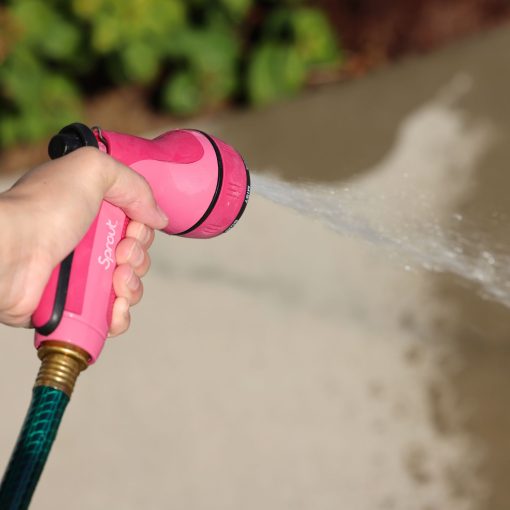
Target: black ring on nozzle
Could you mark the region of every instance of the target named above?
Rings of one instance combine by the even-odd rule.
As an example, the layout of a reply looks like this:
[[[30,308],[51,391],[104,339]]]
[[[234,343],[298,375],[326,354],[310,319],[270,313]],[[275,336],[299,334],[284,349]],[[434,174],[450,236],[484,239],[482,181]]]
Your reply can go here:
[[[220,151],[217,145],[210,135],[200,130],[192,130],[202,134],[202,135],[206,137],[211,144],[214,150],[217,159],[218,167],[218,178],[216,188],[213,197],[209,206],[203,215],[194,225],[182,232],[176,234],[174,235],[183,236],[191,232],[200,226],[208,217],[213,210],[219,198],[220,192],[222,187],[223,179],[223,162]]]
[[[63,128],[57,135],[53,136],[49,143],[48,150],[49,157],[52,159],[56,159],[84,146],[91,146],[98,148],[99,146],[96,138],[92,130],[84,124],[78,123],[73,123]]]
[[[219,198],[223,182],[223,172],[224,174],[223,162],[220,150],[212,137],[203,131],[196,129],[192,130],[205,136],[211,144],[215,152],[218,164],[218,179],[216,189],[210,204],[206,211],[203,215],[193,226],[182,232],[176,234],[174,235],[183,236],[193,231],[201,225],[208,217],[213,210]],[[242,204],[240,210],[235,219],[222,233],[225,233],[236,225],[243,214],[249,199],[251,187],[250,184],[250,176],[248,168],[244,160],[241,155],[246,173],[247,181],[245,199]]]

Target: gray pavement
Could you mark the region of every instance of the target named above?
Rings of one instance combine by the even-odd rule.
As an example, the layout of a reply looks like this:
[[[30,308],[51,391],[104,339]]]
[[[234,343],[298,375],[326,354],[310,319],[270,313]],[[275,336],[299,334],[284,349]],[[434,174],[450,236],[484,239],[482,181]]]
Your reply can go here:
[[[153,250],[153,268],[145,280],[146,296],[133,313],[133,325],[126,337],[109,341],[101,360],[83,374],[35,497],[33,508],[111,509],[160,508],[205,509],[444,509],[502,509],[510,506],[510,494],[506,482],[510,468],[510,419],[505,390],[509,382],[508,308],[480,296],[479,287],[460,276],[426,271],[409,254],[387,253],[376,244],[336,233],[317,221],[255,195],[240,225],[226,236],[210,241],[195,241],[159,236]],[[469,246],[502,256],[509,252],[507,196],[510,112],[506,96],[510,86],[510,30],[500,30],[465,41],[426,57],[410,59],[354,82],[317,90],[264,111],[223,115],[201,121],[201,126],[240,148],[252,168],[294,180],[299,178],[330,183],[339,193],[347,187],[368,202],[349,201],[355,212],[386,234],[401,239],[413,235],[413,226],[438,224],[448,231],[454,214],[465,218],[461,232],[481,244]],[[3,405],[0,459],[7,459],[24,415],[37,365],[29,331],[0,328],[3,355],[0,373],[0,401]],[[500,267],[489,285],[508,274]]]

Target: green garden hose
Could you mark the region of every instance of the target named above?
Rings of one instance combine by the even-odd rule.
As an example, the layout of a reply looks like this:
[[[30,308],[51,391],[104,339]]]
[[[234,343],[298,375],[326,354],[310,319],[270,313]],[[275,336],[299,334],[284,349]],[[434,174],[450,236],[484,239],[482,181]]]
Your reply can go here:
[[[22,429],[0,487],[0,510],[23,510],[28,508],[57,432],[58,428],[74,387],[75,382],[80,372],[86,368],[88,363],[88,355],[80,349],[63,342],[48,341],[39,349],[38,354],[42,361],[33,391],[32,400]]]
[[[31,498],[43,469],[69,398],[64,392],[47,386],[38,386],[33,389],[32,400],[22,429],[0,488],[0,509],[5,510],[23,509],[28,508]]]

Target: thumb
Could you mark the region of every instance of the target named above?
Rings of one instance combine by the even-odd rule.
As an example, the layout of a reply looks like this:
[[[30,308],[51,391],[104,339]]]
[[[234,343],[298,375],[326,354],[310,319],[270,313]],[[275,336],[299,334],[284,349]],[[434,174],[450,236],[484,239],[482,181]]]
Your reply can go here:
[[[130,219],[143,223],[152,228],[157,229],[162,229],[167,225],[168,219],[164,212],[160,209],[156,202],[151,189],[145,178],[126,166],[109,156],[105,156],[109,162],[104,165],[102,174],[103,180],[104,199],[114,205],[122,209]]]

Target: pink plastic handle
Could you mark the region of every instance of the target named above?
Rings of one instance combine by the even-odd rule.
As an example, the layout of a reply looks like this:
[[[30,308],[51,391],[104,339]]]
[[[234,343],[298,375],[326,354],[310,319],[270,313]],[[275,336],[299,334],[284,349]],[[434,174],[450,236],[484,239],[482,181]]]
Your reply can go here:
[[[49,335],[36,334],[35,343],[37,347],[50,337],[55,340],[70,341],[90,354],[92,363],[100,355],[111,321],[112,308],[115,297],[112,285],[113,272],[116,266],[115,259],[115,250],[120,240],[124,237],[127,219],[123,211],[104,201],[99,213],[83,239],[75,249],[66,294],[64,311],[56,329]],[[53,272],[49,283],[44,292],[38,308],[31,319],[35,326],[45,324],[49,319],[54,306],[56,281],[62,265],[59,265]]]

